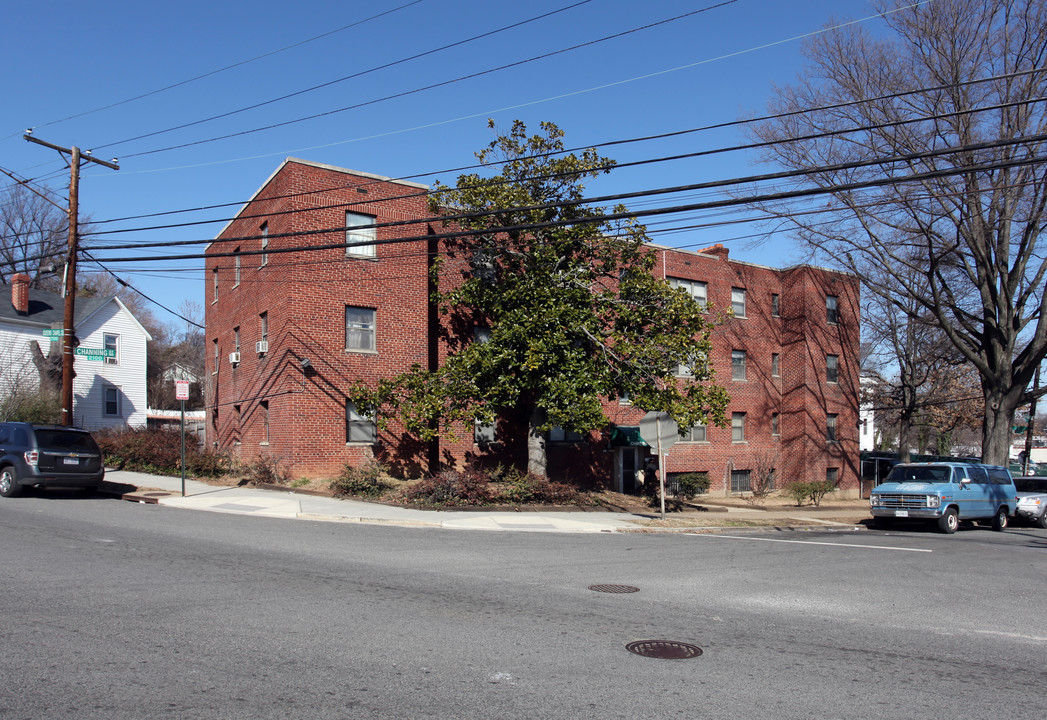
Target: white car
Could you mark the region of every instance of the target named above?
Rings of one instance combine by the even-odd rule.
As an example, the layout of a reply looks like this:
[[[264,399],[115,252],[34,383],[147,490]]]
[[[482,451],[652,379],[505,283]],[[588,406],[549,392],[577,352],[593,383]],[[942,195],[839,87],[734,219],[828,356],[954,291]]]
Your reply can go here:
[[[1016,516],[1029,521],[1041,528],[1047,528],[1047,477],[1039,476],[1019,476],[1014,478],[1018,499]]]

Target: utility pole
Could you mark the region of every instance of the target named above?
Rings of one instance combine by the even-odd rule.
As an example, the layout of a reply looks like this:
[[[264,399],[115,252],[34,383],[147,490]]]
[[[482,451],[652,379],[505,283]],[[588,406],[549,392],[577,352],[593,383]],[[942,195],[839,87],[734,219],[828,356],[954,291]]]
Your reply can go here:
[[[89,151],[83,155],[78,147],[65,148],[34,138],[30,128],[23,136],[27,141],[47,147],[70,156],[70,174],[68,221],[68,252],[64,288],[63,352],[62,377],[62,423],[65,427],[74,425],[73,410],[73,388],[75,339],[74,316],[74,305],[76,290],[76,265],[78,250],[78,197],[80,164],[84,160],[102,165],[115,170],[120,170],[115,158],[111,161],[104,161],[92,157]]]

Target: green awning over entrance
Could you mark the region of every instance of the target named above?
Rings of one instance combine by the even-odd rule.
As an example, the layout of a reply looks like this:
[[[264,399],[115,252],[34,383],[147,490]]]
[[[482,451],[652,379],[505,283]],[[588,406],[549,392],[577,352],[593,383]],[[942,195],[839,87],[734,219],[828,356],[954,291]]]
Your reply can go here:
[[[610,437],[610,445],[616,447],[649,447],[648,443],[643,440],[640,435],[639,427],[635,426],[619,426],[612,429]]]

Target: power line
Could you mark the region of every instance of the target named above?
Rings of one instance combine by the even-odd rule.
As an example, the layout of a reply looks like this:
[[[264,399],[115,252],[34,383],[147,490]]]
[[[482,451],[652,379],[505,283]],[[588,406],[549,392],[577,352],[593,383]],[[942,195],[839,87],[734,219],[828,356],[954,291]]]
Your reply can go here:
[[[608,141],[596,144],[565,149],[560,151],[531,155],[520,159],[536,159],[581,151],[671,138],[701,132],[781,119],[816,112],[822,112],[846,108],[865,103],[901,98],[920,93],[932,93],[951,88],[1015,78],[1047,70],[1047,66],[1023,71],[1019,71],[966,81],[893,93],[876,97],[772,114],[739,120],[729,121],[653,135]],[[353,187],[365,187],[383,182],[408,181],[433,175],[490,167],[496,167],[512,160],[480,163],[432,171],[354,185],[338,185],[302,192],[273,196],[266,199],[275,200],[317,194]],[[247,200],[95,221],[96,225],[101,224],[230,207],[241,206],[251,200]],[[1042,101],[1043,97],[1026,99],[979,108],[975,108],[927,116],[898,123],[917,122],[954,116],[970,112],[978,112]],[[228,221],[228,218],[190,223],[141,228],[141,230],[161,229]],[[890,123],[840,131],[838,133],[857,132],[863,129],[877,129],[895,124]],[[101,231],[94,234],[104,234],[110,232],[127,232],[131,230]],[[738,146],[743,150],[759,145]],[[785,143],[796,139],[779,141]]]
[[[328,87],[375,72],[431,55],[528,24],[566,11],[588,3],[593,0],[579,0],[578,2],[508,25],[433,49],[379,65],[323,83],[251,105],[191,122],[144,134],[99,146],[99,149],[115,146],[195,126],[262,107]]]
[[[555,56],[638,32],[737,2],[739,0],[725,0],[722,2],[671,18],[561,49],[428,85],[339,108],[282,122],[204,139],[137,153],[125,154],[123,159],[146,156],[183,148],[196,146],[282,127],[365,107],[389,100],[405,97],[436,88],[443,87]]]
[[[221,73],[286,51],[315,41],[371,21],[423,2],[423,0],[413,0],[399,6],[338,28],[257,56],[234,63],[184,80],[140,94],[136,96],[93,109],[74,114],[61,119],[47,122],[34,127],[46,127],[120,106],[207,78]]]

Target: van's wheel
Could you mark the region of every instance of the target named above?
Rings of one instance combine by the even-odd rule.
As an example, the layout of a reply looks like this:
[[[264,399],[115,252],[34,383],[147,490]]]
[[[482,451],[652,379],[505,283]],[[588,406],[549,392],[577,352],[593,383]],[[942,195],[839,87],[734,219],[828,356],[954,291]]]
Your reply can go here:
[[[952,534],[956,532],[958,528],[959,522],[956,509],[949,507],[938,520],[938,527],[941,532],[948,534]]]
[[[0,472],[0,496],[5,497],[14,497],[21,493],[21,487],[17,482],[13,471],[11,467],[4,467]]]
[[[1008,516],[1006,507],[1000,507],[998,510],[992,521],[992,529],[998,532],[1002,531],[1008,526]]]

